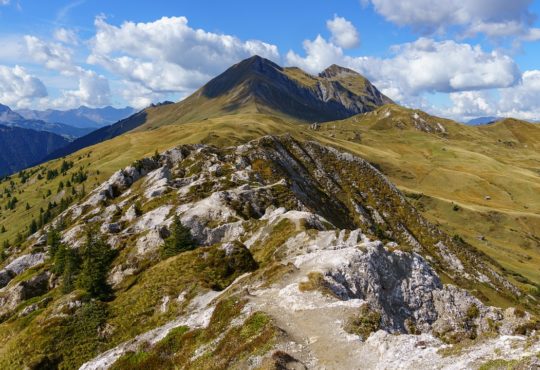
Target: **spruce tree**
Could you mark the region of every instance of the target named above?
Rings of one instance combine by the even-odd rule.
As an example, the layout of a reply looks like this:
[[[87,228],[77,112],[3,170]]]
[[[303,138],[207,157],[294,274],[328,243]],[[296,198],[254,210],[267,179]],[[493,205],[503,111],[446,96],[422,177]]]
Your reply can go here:
[[[104,299],[110,294],[110,287],[107,283],[107,274],[115,255],[114,251],[104,239],[97,228],[89,227],[86,231],[86,242],[81,248],[80,254],[81,260],[81,270],[77,280],[77,287],[87,291],[93,297]]]
[[[59,244],[54,254],[54,261],[53,272],[58,275],[60,275],[64,272],[66,256],[69,248],[63,244]]]
[[[163,259],[169,258],[182,252],[193,249],[195,246],[190,230],[184,226],[177,215],[175,215],[171,228],[171,234],[165,241],[161,249],[161,255]]]
[[[36,220],[34,219],[33,218],[29,227],[29,236],[33,234],[38,230],[38,226]]]
[[[53,259],[59,248],[61,239],[61,236],[59,232],[56,228],[51,228],[47,234],[47,244],[49,247],[49,254]]]
[[[62,278],[62,293],[66,294],[70,292],[74,289],[77,276],[79,272],[79,266],[80,262],[78,254],[76,250],[67,247],[65,255],[63,271]]]

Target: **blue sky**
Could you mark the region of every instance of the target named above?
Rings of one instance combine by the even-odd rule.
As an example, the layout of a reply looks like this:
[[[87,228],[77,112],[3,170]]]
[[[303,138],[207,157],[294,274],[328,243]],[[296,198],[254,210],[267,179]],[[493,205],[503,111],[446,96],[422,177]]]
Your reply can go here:
[[[314,74],[333,63],[347,66],[363,74],[399,103],[457,119],[486,115],[514,116],[526,119],[540,119],[540,22],[540,2],[528,0],[459,0],[435,2],[428,0],[352,0],[348,1],[310,0],[259,2],[242,0],[228,1],[173,1],[155,0],[151,2],[78,0],[72,1],[0,0],[0,102],[18,108],[69,108],[81,105],[98,106],[107,105],[143,107],[149,103],[167,99],[179,100],[237,61],[256,53],[269,58],[283,65],[296,65]]]

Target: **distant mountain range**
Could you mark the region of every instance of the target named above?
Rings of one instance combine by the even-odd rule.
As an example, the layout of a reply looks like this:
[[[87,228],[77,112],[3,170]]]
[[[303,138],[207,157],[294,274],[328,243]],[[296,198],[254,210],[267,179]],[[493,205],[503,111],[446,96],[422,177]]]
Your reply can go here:
[[[467,121],[466,124],[471,125],[482,125],[495,123],[503,120],[507,118],[504,117],[488,116],[484,117],[480,117]],[[533,123],[540,123],[540,120],[524,120]]]
[[[22,116],[18,113],[10,109],[8,106],[0,104],[0,124],[11,127],[17,127],[39,131],[46,131],[54,133],[58,135],[63,136],[70,140],[87,134],[93,130],[92,128],[80,128],[57,122],[47,122],[43,120],[35,119],[29,119]]]
[[[8,175],[43,161],[44,157],[54,151],[70,143],[66,138],[50,132],[42,131],[38,131],[16,127],[10,127],[0,124],[0,176]]]
[[[0,104],[0,176],[12,173],[43,161],[47,155],[64,147],[77,138],[87,135],[105,125],[109,125],[133,113],[134,109],[129,107],[118,109],[111,107],[93,109],[86,107],[64,111],[53,110],[41,111],[24,110],[14,111],[8,106]],[[108,127],[98,133],[82,141],[82,143],[93,142],[91,138],[100,137],[109,137],[103,132],[108,132]],[[128,125],[129,129],[134,128]],[[118,127],[123,127],[121,123]],[[115,133],[115,129],[110,130]]]
[[[118,109],[110,106],[99,108],[91,108],[84,106],[78,108],[64,111],[48,109],[44,111],[30,110],[18,110],[17,113],[27,119],[31,119],[40,120],[53,123],[57,122],[61,122],[70,126],[87,129],[95,129],[112,124],[133,114],[137,111],[134,108],[128,107]]]
[[[146,112],[143,110],[135,114],[112,125],[103,127],[90,133],[87,135],[77,139],[47,156],[44,160],[49,160],[65,156],[84,148],[106,140],[111,139],[124,133],[130,131],[143,124],[146,120]]]
[[[482,125],[497,122],[504,119],[505,118],[492,116],[487,116],[485,117],[480,117],[467,121],[466,124],[473,125]]]

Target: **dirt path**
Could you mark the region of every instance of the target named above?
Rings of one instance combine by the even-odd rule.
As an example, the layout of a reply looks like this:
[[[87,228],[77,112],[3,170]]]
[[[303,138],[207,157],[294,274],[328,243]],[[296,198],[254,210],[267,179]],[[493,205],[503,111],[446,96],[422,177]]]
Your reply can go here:
[[[278,285],[268,289],[252,292],[250,302],[256,310],[261,310],[273,317],[277,326],[284,330],[296,345],[291,345],[287,349],[291,354],[312,369],[324,370],[359,369],[373,368],[377,364],[367,361],[361,354],[360,348],[363,344],[359,337],[346,333],[343,329],[343,320],[357,313],[362,300],[340,301],[324,296],[318,292],[301,292],[298,288],[297,282],[303,279],[306,273],[300,270]]]

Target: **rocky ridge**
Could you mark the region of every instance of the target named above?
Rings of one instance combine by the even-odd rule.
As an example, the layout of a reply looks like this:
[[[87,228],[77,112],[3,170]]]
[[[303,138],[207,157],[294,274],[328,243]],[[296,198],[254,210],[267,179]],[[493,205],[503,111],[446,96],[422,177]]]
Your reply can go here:
[[[209,357],[225,366],[253,368],[284,363],[285,368],[394,368],[396,357],[407,347],[411,353],[402,366],[426,367],[439,362],[442,368],[458,362],[468,369],[495,358],[522,359],[540,352],[534,318],[527,311],[511,308],[505,310],[490,306],[482,294],[477,297],[467,289],[488,290],[520,300],[521,293],[498,273],[496,264],[461,241],[452,239],[428,223],[383,175],[362,159],[313,142],[300,142],[288,137],[265,137],[245,145],[223,149],[202,145],[190,145],[174,148],[156,157],[143,159],[113,175],[82,202],[69,208],[55,220],[70,226],[63,231],[63,241],[74,249],[81,245],[85,224],[96,224],[119,254],[108,277],[117,297],[110,304],[113,313],[125,298],[136,303],[138,286],[163,292],[154,296],[144,315],[151,314],[157,324],[133,329],[126,342],[121,319],[113,316],[97,329],[105,342],[102,353],[84,364],[83,369],[112,368],[141,350],[151,356],[164,341],[200,333],[207,338],[167,356],[167,361],[196,369]],[[166,261],[159,260],[159,247],[163,244],[176,213],[201,247]],[[201,285],[177,284],[163,291],[152,285],[158,270],[186,259],[206,267],[188,278],[209,282]],[[21,306],[20,284],[43,280],[48,272],[39,269],[25,282],[9,283],[0,293],[3,311],[19,316],[26,307]],[[260,343],[256,348],[243,344],[243,355],[233,358],[219,351],[237,330],[248,331],[250,343]],[[43,304],[44,323],[69,306],[74,313],[82,308],[75,295]],[[470,348],[445,357],[444,352],[461,341],[471,341]],[[230,303],[237,309],[224,324],[221,320]],[[37,251],[41,248],[43,230],[32,236]],[[54,289],[58,277],[48,277],[47,289]],[[254,317],[265,324],[252,329]],[[168,280],[180,273],[168,268]],[[142,318],[143,310],[132,318],[135,323]],[[219,263],[212,264],[212,256],[219,256]],[[142,210],[136,210],[135,202],[140,201]],[[2,271],[12,271],[13,262]],[[486,348],[499,349],[488,354]]]

